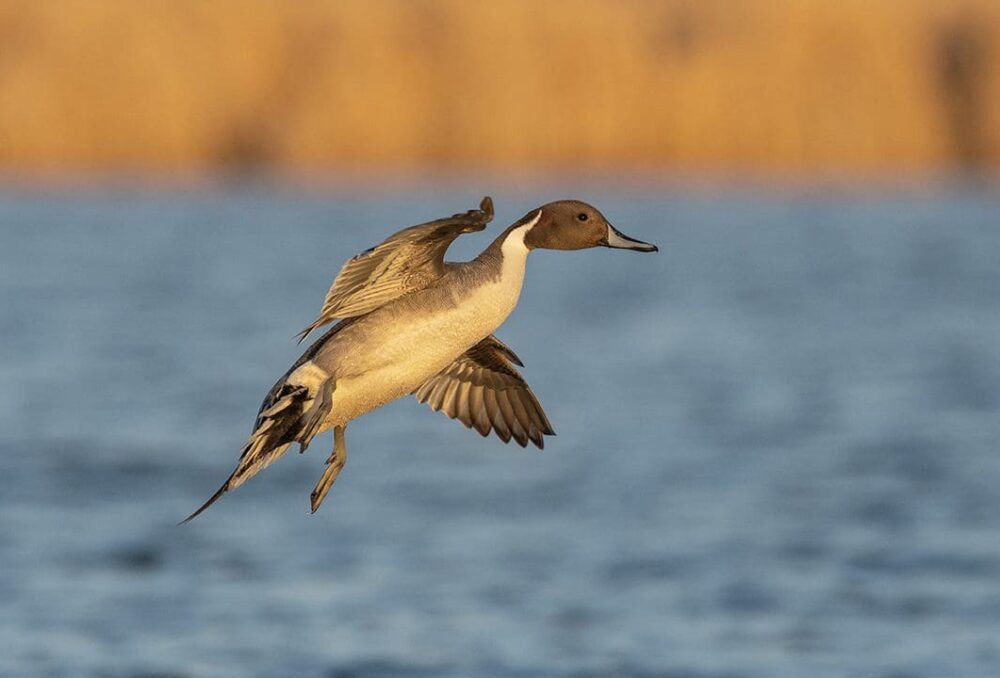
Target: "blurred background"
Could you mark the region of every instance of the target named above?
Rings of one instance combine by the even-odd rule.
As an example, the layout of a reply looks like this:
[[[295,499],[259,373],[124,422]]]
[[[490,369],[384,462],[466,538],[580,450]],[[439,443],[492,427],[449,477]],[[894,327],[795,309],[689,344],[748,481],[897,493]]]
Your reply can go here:
[[[186,0],[151,4],[117,0],[5,0],[0,7],[0,162],[18,172],[167,171],[417,172],[481,169],[505,173],[607,171],[742,171],[796,174],[923,171],[995,167],[1000,159],[1000,5],[992,0],[792,0],[735,2],[731,0],[492,2],[390,0],[288,3],[277,0]]]
[[[884,678],[1000,675],[1000,190],[1000,5],[993,0],[648,0],[552,2],[186,0],[144,4],[125,0],[0,1],[0,298],[0,676],[624,677],[755,678],[846,675]],[[183,529],[175,526],[230,473],[263,394],[301,351],[291,338],[316,312],[341,262],[402,227],[473,208],[486,193],[498,204],[495,224],[456,243],[450,258],[470,259],[510,222],[545,201],[572,196],[594,203],[625,233],[660,245],[658,256],[611,251],[532,254],[521,305],[498,335],[525,360],[524,371],[559,434],[541,454],[482,438],[408,398],[351,424],[349,462],[319,514],[308,516],[308,496],[326,457],[324,437],[303,457],[292,453]]]

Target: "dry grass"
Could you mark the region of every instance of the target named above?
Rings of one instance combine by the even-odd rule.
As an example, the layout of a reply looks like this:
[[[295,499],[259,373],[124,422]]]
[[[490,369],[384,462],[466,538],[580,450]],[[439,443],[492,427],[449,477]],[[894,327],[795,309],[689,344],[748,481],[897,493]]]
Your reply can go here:
[[[469,167],[532,171],[566,168],[760,168],[781,171],[830,171],[920,169],[1000,164],[1000,4],[994,0],[580,0],[477,2],[458,0],[176,0],[160,3],[114,0],[5,0],[0,6],[0,165],[21,169],[153,168],[166,170],[259,167],[365,170]]]

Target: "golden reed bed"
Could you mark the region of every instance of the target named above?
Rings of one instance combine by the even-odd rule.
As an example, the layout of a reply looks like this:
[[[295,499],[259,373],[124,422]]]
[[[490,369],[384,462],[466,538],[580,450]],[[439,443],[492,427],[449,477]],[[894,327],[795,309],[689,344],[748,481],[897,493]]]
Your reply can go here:
[[[420,168],[538,171],[566,169],[763,169],[781,172],[833,172],[995,167],[1000,159],[1000,2],[993,0],[599,0],[586,1],[335,0],[6,0],[0,4],[0,168],[32,171],[105,169],[204,170],[265,167],[291,170],[404,171]]]

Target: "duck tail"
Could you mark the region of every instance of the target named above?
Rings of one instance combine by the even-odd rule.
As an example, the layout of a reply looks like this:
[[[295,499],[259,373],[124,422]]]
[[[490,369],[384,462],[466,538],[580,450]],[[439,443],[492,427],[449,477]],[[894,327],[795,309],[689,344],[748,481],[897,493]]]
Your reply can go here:
[[[317,320],[308,326],[302,329],[299,333],[295,335],[296,341],[297,344],[301,344],[310,333],[322,324]]]
[[[333,378],[328,378],[312,389],[302,385],[292,385],[283,380],[274,386],[262,405],[255,424],[255,429],[242,449],[238,466],[217,491],[200,507],[180,524],[191,521],[210,506],[229,490],[235,489],[282,456],[293,443],[299,443],[301,452],[305,451],[332,408]]]

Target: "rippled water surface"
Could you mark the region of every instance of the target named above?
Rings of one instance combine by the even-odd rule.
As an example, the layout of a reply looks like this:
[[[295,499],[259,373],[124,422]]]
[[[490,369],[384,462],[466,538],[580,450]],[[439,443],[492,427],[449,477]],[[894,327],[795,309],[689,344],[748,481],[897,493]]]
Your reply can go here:
[[[483,438],[408,398],[351,424],[348,465],[318,515],[308,515],[309,493],[321,471],[329,434],[302,456],[290,454],[189,525],[175,526],[229,474],[264,392],[299,353],[291,336],[313,317],[340,262],[398,227],[473,207],[482,188],[365,192],[239,187],[212,191],[0,192],[0,603],[0,674],[14,676],[636,677],[997,676],[1000,667],[1000,195],[966,187],[890,194],[671,189],[622,192],[584,187],[497,193],[498,222],[452,249],[466,259],[532,206],[568,192],[593,200],[625,233],[660,244],[659,256],[610,251],[532,254],[521,305],[498,334],[525,360],[524,371],[558,432],[541,453]]]

